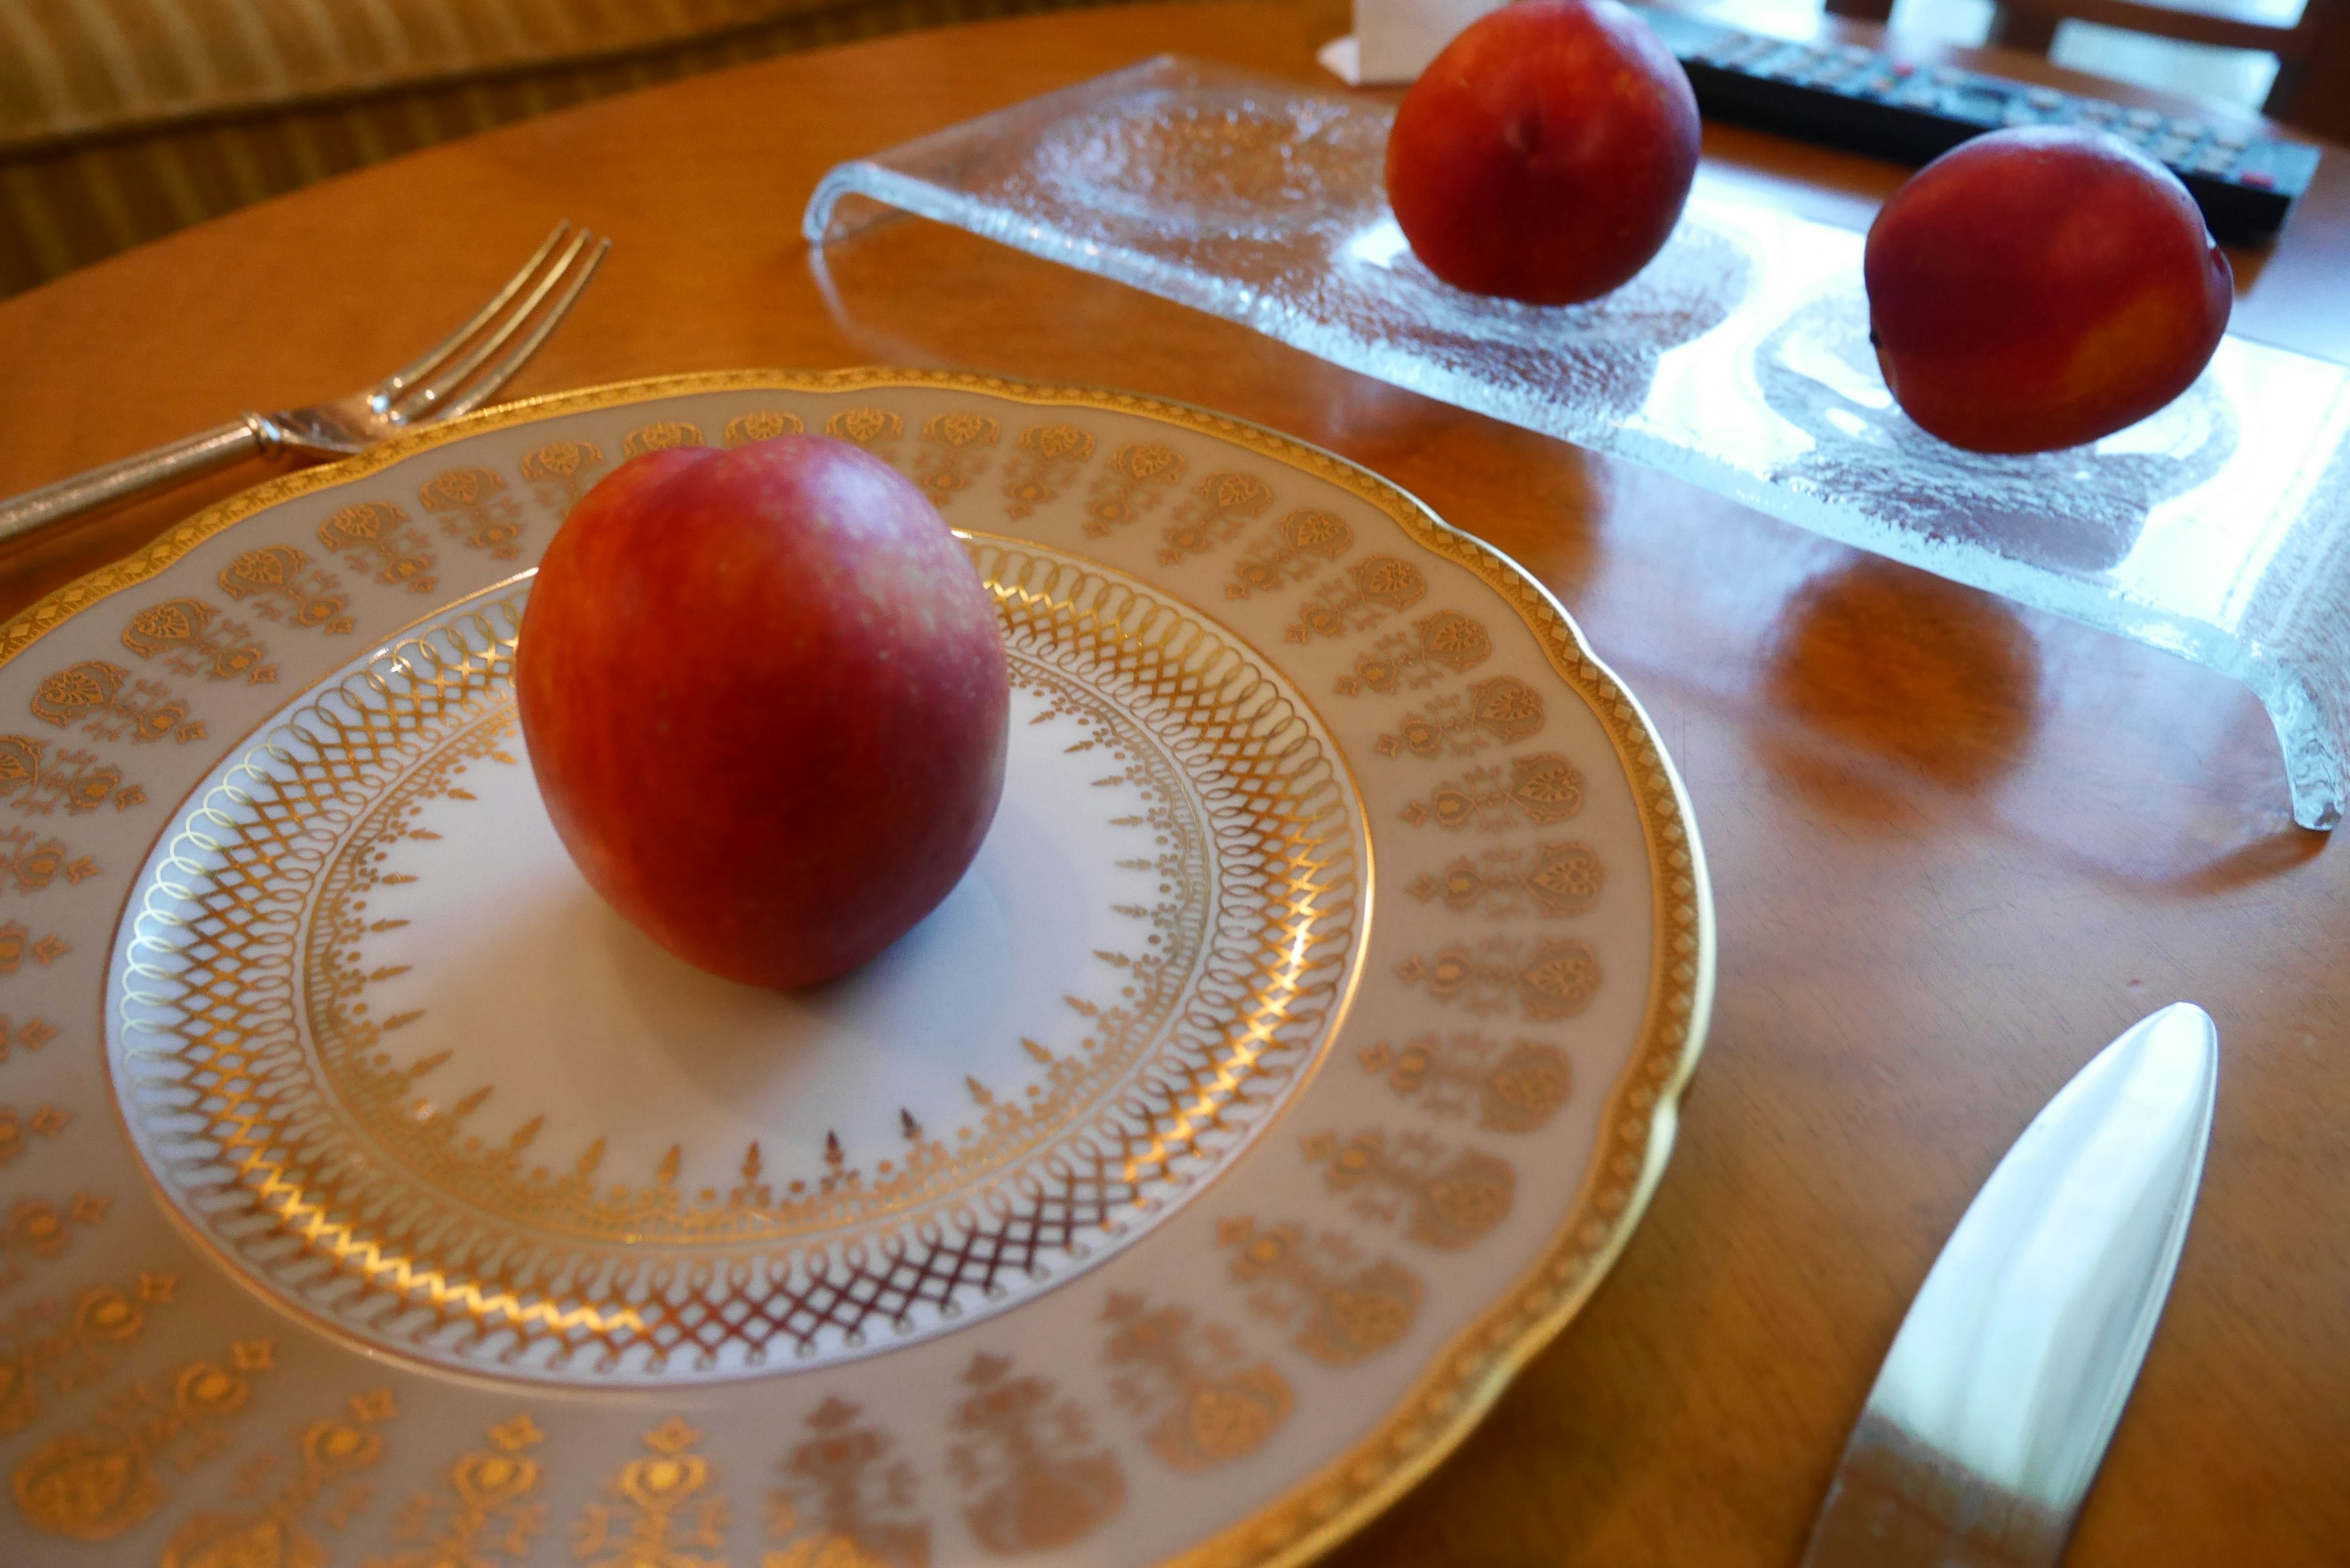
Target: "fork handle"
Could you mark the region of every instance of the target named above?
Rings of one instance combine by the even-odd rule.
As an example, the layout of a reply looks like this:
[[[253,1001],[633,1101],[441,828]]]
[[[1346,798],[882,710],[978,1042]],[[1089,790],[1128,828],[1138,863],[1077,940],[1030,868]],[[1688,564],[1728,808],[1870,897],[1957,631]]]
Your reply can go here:
[[[268,423],[258,416],[250,416],[0,502],[0,545],[56,523],[144,493],[181,482],[272,449],[276,444]]]

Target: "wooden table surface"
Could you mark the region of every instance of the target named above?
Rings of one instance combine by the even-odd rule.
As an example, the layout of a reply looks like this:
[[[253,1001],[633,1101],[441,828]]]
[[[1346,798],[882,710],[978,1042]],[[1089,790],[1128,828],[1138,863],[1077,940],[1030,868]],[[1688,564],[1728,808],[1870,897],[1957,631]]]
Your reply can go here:
[[[2350,858],[2292,823],[2274,733],[2245,689],[2174,659],[1847,550],[1676,482],[1359,378],[1219,321],[923,223],[893,223],[829,253],[830,302],[796,227],[809,189],[829,164],[1170,48],[1315,80],[1312,49],[1345,26],[1335,0],[1084,11],[882,41],[646,91],[400,160],[208,224],[0,306],[0,494],[14,492],[234,415],[342,392],[406,358],[565,215],[616,236],[605,275],[514,389],[518,395],[652,373],[739,366],[932,365],[1135,389],[1222,409],[1315,441],[1386,473],[1540,575],[1648,705],[1685,777],[1709,850],[1720,917],[1720,998],[1669,1170],[1613,1276],[1456,1456],[1335,1562],[1790,1565],[1908,1301],[1974,1190],[2039,1106],[2121,1027],[2174,998],[2203,1003],[2223,1034],[2220,1105],[2199,1211],[2146,1369],[2081,1521],[2071,1564],[2342,1563],[2350,1540]],[[2240,330],[2350,359],[2350,154],[2337,152],[2272,254],[2241,258]],[[1893,165],[1709,125],[1709,162],[1799,209],[1858,226],[1904,174]],[[11,611],[259,475],[252,470],[0,555],[0,614]]]

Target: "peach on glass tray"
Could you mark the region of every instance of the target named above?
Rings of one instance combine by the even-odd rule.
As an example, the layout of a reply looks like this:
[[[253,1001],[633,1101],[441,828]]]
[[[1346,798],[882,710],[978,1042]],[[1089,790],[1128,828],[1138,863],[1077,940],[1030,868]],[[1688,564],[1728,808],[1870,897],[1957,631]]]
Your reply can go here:
[[[2298,823],[2330,828],[2350,799],[2350,367],[2227,336],[2195,384],[2156,415],[2091,447],[2011,456],[1965,452],[1927,432],[1892,400],[1870,341],[1862,235],[1787,212],[1779,198],[1699,174],[1673,237],[1624,286],[1582,306],[1540,306],[1450,287],[1412,252],[1378,175],[1398,117],[1385,103],[1165,56],[834,166],[803,211],[802,235],[827,253],[827,277],[850,278],[863,233],[899,212],[916,214],[1246,326],[1348,369],[1607,454],[1647,463],[1846,544],[2183,655],[2251,686],[2276,721]]]
[[[1463,1434],[1503,1379],[1571,1317],[1623,1244],[1662,1168],[1711,999],[1713,931],[1701,858],[1681,790],[1643,714],[1536,584],[1372,474],[1252,425],[1147,399],[926,372],[709,375],[580,392],[497,410],[244,493],[0,630],[15,901],[0,937],[6,1101],[25,1116],[0,1289],[53,1324],[0,1413],[0,1558],[46,1560],[69,1540],[187,1562],[255,1532],[393,1562],[468,1530],[518,1563],[647,1548],[748,1562],[962,1563],[1068,1552],[1094,1563],[1294,1562],[1358,1525]],[[595,477],[642,449],[737,443],[797,429],[849,439],[920,484],[961,533],[1002,622],[1014,701],[1003,805],[971,872],[931,915],[865,970],[796,993],[719,981],[661,951],[590,892],[549,826],[516,734],[511,661],[537,554]]]

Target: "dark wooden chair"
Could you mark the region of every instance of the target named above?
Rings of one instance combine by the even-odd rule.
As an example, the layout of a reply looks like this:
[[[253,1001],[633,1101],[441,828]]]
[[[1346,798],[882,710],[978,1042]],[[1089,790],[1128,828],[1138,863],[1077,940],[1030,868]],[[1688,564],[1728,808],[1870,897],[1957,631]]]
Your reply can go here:
[[[2210,0],[2192,10],[2138,0],[1999,0],[1990,43],[2045,55],[2062,20],[2074,19],[2198,44],[2265,51],[2276,55],[2281,67],[2262,108],[2268,116],[2336,140],[2350,140],[2350,0],[2308,0],[2298,19],[2284,26],[2261,17],[2250,5]],[[1889,16],[1892,0],[1825,0],[1830,13],[1883,22]]]

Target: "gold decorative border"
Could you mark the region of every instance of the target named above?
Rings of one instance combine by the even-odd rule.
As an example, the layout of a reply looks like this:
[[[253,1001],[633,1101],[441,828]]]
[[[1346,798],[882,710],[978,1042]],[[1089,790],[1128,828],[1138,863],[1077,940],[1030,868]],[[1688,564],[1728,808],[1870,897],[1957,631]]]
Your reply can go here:
[[[0,665],[99,600],[151,578],[234,523],[286,500],[361,477],[455,438],[558,415],[686,395],[756,389],[828,393],[871,388],[952,388],[1033,405],[1083,407],[1136,416],[1211,435],[1342,487],[1396,520],[1418,543],[1479,575],[1524,621],[1544,647],[1555,671],[1592,707],[1633,784],[1648,853],[1656,913],[1649,999],[1637,1051],[1608,1096],[1592,1160],[1574,1209],[1545,1251],[1494,1304],[1451,1341],[1367,1438],[1249,1519],[1170,1560],[1163,1568],[1295,1568],[1326,1552],[1394,1501],[1459,1445],[1515,1374],[1572,1320],[1623,1248],[1663,1172],[1676,1128],[1678,1100],[1702,1048],[1714,984],[1714,926],[1702,853],[1685,790],[1638,701],[1592,653],[1554,597],[1513,561],[1442,521],[1409,493],[1331,452],[1227,415],[1135,393],[1051,387],[962,372],[862,368],[827,371],[741,370],[643,379],[525,400],[403,435],[352,459],[272,480],[202,511],[137,553],[59,588],[0,626]]]

